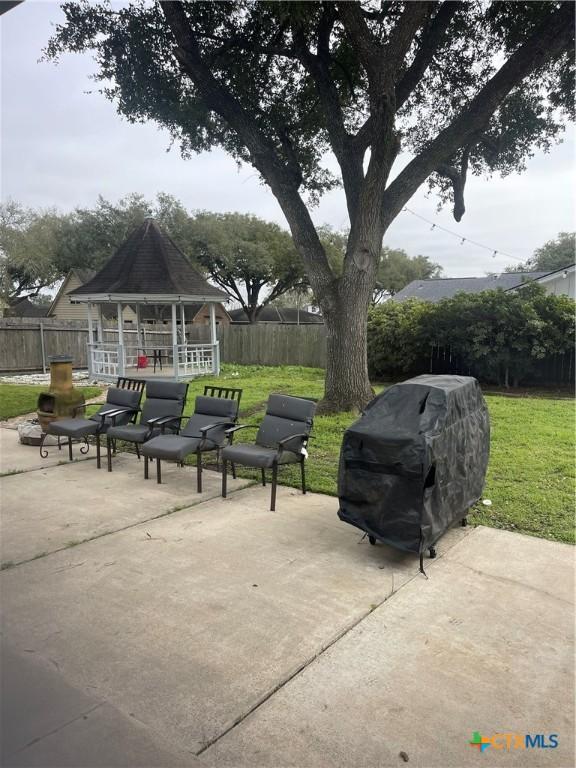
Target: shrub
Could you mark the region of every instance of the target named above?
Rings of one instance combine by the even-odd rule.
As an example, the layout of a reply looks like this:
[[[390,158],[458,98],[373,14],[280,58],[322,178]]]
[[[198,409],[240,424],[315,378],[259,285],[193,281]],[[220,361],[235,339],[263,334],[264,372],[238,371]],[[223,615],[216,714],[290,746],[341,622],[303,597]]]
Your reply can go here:
[[[565,296],[547,295],[541,286],[530,284],[515,292],[487,291],[477,294],[462,293],[434,304],[413,300],[401,303],[388,302],[371,310],[368,325],[368,356],[371,375],[382,379],[428,371],[430,348],[434,345],[449,348],[452,358],[457,358],[463,370],[471,369],[480,380],[506,385],[519,383],[534,372],[537,361],[552,355],[568,352],[574,346],[574,300]]]

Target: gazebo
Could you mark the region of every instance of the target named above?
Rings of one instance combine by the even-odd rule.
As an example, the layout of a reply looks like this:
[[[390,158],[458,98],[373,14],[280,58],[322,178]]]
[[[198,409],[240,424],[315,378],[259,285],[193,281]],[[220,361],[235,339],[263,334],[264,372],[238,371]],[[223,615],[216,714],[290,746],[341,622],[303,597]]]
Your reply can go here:
[[[117,377],[139,371],[139,362],[150,355],[164,363],[160,375],[178,381],[204,374],[219,374],[219,343],[217,338],[215,305],[227,299],[226,294],[208,283],[152,218],[147,218],[128,238],[93,278],[69,294],[72,301],[86,303],[88,322],[88,363],[90,376],[103,381],[115,381]],[[140,320],[140,306],[146,304],[171,305],[171,343],[152,343],[148,341]],[[200,303],[209,305],[210,327],[210,343],[189,343],[186,336],[185,305]],[[112,304],[117,306],[117,328],[110,332],[103,325],[103,306]],[[136,309],[136,332],[127,332],[124,326],[123,313],[126,305]],[[104,337],[117,333],[117,340],[110,342]],[[94,306],[97,310],[97,317],[92,316]]]

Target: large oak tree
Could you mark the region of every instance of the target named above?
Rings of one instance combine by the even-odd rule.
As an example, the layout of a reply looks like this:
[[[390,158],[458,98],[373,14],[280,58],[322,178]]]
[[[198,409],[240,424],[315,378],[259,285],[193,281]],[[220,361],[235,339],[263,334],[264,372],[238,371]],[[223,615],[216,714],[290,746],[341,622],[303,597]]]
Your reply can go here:
[[[366,324],[384,232],[418,188],[428,181],[445,200],[451,197],[457,221],[463,214],[466,175],[518,171],[535,148],[549,148],[572,106],[574,5],[570,2],[256,2],[241,0],[234,2],[134,2],[121,6],[75,2],[63,4],[67,22],[58,28],[48,47],[48,57],[58,57],[63,51],[94,51],[105,95],[116,102],[119,112],[134,122],[152,119],[169,129],[185,155],[219,145],[241,162],[251,163],[271,189],[283,211],[326,320],[328,349],[324,408],[361,408],[371,396],[366,359]],[[337,183],[344,187],[350,230],[342,273],[334,274],[310,214],[310,204]],[[324,162],[328,151],[336,158],[340,174],[332,176]],[[390,173],[401,149],[411,157],[403,167]]]

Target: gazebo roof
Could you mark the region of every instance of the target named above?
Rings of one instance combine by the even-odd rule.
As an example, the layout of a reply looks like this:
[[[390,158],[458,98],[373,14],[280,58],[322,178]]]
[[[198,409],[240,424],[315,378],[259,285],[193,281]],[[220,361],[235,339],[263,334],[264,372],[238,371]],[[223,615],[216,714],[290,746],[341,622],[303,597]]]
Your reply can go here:
[[[147,218],[127,239],[101,269],[85,284],[69,293],[72,299],[78,301],[133,301],[166,303],[199,301],[220,302],[228,298],[224,292],[209,284],[191,264],[166,233],[162,231],[152,218]]]

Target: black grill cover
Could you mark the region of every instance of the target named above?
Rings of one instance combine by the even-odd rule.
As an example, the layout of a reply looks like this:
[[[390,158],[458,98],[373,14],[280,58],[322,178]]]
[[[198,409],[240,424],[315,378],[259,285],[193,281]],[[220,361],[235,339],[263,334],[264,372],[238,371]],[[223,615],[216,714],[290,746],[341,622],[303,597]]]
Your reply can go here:
[[[477,380],[471,377],[422,375],[392,386],[370,402],[361,418],[345,432],[341,451],[338,488],[340,507],[338,514],[340,519],[397,548],[418,553],[434,544],[447,528],[462,518],[482,494],[489,456],[490,429],[488,411]]]

